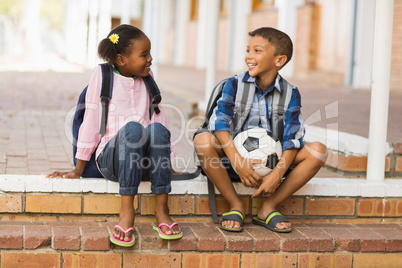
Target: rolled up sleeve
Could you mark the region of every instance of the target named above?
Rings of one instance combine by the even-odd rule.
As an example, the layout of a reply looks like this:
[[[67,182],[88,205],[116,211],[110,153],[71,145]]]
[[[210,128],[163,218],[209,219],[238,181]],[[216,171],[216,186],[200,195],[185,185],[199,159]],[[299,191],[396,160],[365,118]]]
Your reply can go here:
[[[299,90],[295,86],[292,91],[292,96],[288,108],[285,113],[284,125],[283,144],[283,148],[282,146],[283,151],[294,148],[301,149],[304,145],[304,140],[305,131],[304,122],[301,110],[301,96]]]

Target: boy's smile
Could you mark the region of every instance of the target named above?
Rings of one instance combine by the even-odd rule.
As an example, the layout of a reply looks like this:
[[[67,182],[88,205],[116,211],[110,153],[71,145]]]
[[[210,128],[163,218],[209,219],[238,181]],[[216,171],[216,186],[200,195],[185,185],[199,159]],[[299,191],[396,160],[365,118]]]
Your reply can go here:
[[[256,65],[257,64],[250,64],[252,63],[248,64],[247,64],[249,72],[250,70],[251,72],[252,68],[253,70]]]

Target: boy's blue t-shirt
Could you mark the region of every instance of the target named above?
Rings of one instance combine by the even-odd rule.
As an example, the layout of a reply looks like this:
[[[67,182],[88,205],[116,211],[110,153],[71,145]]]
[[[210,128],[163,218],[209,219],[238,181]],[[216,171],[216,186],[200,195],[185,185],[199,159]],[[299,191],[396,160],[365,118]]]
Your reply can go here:
[[[272,132],[271,123],[272,110],[271,110],[273,94],[269,94],[274,90],[278,90],[283,93],[282,83],[283,78],[278,74],[273,85],[267,91],[263,92],[259,86],[255,77],[251,77],[247,71],[242,81],[254,82],[256,86],[256,92],[250,112],[245,122],[239,132],[256,127],[262,127]],[[285,112],[283,142],[282,151],[293,148],[302,148],[304,145],[303,139],[305,131],[304,126],[304,121],[301,112],[301,97],[298,88],[292,85],[292,94],[288,108]],[[211,132],[224,130],[231,133],[233,139],[238,133],[232,133],[234,128],[231,124],[234,117],[234,111],[238,80],[236,76],[228,79],[222,91],[222,97],[218,100],[217,105],[210,119],[208,128]]]

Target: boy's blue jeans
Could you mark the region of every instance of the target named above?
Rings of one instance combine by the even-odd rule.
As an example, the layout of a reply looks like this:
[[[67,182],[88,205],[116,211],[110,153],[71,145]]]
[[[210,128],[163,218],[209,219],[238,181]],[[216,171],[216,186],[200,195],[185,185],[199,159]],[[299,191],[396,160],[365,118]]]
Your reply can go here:
[[[159,123],[155,123],[151,124],[145,128],[140,124],[136,122],[129,122],[121,129],[115,137],[108,142],[98,157],[97,162],[101,172],[106,179],[113,181],[118,181],[120,185],[119,191],[120,195],[136,195],[138,191],[138,187],[144,175],[149,175],[151,182],[151,191],[155,194],[169,193],[171,190],[170,134],[169,130]]]

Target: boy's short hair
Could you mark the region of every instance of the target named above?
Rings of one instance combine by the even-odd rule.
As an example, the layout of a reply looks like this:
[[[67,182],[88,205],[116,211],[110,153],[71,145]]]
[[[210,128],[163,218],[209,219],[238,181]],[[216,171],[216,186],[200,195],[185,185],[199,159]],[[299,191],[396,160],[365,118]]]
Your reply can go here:
[[[287,56],[287,60],[283,66],[282,67],[284,66],[291,60],[293,52],[293,46],[292,41],[289,36],[285,33],[276,29],[269,27],[263,27],[255,30],[251,32],[249,32],[249,36],[252,37],[256,36],[260,36],[266,39],[275,49],[275,56],[281,55],[285,55]]]

